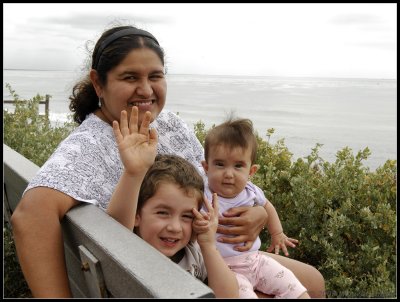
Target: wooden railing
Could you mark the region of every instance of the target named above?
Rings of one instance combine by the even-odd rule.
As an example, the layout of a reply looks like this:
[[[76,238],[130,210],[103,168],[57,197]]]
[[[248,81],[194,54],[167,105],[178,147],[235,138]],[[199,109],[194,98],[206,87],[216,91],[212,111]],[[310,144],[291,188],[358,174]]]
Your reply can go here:
[[[39,101],[39,104],[44,104],[45,106],[45,115],[48,116],[49,116],[49,104],[51,96],[47,94],[45,96],[45,100],[43,101]],[[3,100],[3,104],[15,104],[15,101],[13,100]],[[22,102],[24,102],[23,100]]]
[[[70,285],[74,297],[149,298],[169,298],[173,299],[198,298],[207,298],[214,297],[212,290],[204,284],[192,276],[120,224],[96,206],[82,203],[67,212],[62,222],[64,249]],[[5,219],[7,221],[17,205],[28,183],[37,172],[39,167],[3,143],[4,161],[4,175],[3,204]]]

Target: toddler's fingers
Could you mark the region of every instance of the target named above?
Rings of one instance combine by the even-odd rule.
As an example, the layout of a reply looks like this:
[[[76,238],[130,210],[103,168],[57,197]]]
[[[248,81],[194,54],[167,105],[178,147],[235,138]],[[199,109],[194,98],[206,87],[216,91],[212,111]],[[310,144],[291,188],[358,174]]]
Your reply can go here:
[[[195,217],[196,218],[202,220],[204,219],[202,214],[195,208],[193,208],[192,211]]]
[[[291,246],[289,247],[295,248],[296,246],[296,245],[290,242],[286,242],[286,245]]]
[[[202,227],[208,225],[208,221],[204,220],[195,219],[193,223],[193,225],[200,227]]]
[[[209,212],[212,208],[210,204],[210,202],[206,196],[204,194],[203,199],[203,203],[204,203],[207,210]]]
[[[208,226],[201,226],[203,227],[195,226],[197,227],[193,227],[193,229],[196,233],[200,234],[208,232],[209,228]]]
[[[212,197],[213,201],[212,203],[214,211],[218,215],[219,212],[219,208],[218,197],[216,193],[214,193]]]

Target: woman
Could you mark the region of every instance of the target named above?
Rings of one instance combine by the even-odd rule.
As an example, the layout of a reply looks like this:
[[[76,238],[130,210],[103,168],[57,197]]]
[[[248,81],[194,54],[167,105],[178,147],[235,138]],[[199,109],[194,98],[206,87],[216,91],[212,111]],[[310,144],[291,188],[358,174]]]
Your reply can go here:
[[[122,110],[130,112],[133,105],[139,107],[139,124],[141,124],[145,110],[151,112],[152,127],[157,129],[159,140],[157,151],[164,154],[175,154],[185,158],[202,171],[203,148],[194,134],[183,121],[174,114],[163,109],[165,105],[167,89],[164,66],[164,53],[155,37],[148,32],[129,26],[113,28],[104,32],[96,44],[93,52],[91,69],[88,78],[74,86],[70,107],[74,114],[74,120],[80,125],[64,140],[30,183],[12,217],[13,230],[16,247],[22,270],[34,297],[71,297],[65,265],[62,234],[60,222],[67,211],[80,202],[87,202],[95,204],[105,210],[123,169],[111,126],[114,119],[118,121]],[[265,210],[261,207],[245,208],[237,208],[226,214],[240,217],[227,217],[223,223],[237,225],[234,230],[238,236],[235,240],[252,244],[268,219]],[[271,255],[276,257],[278,261],[293,271],[310,293],[324,290],[323,279],[320,273],[313,267],[284,257]],[[228,232],[222,228],[218,232]]]

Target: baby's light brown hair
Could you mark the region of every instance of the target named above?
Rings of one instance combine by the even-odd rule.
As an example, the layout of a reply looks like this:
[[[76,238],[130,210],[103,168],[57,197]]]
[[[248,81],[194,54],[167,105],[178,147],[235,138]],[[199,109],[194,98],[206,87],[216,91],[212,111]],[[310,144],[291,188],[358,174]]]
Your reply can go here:
[[[253,127],[251,120],[247,119],[230,117],[227,121],[209,130],[206,136],[205,141],[204,147],[205,151],[205,160],[208,161],[208,157],[211,149],[219,145],[224,145],[231,149],[238,147],[245,149],[251,148],[251,164],[254,164],[256,160],[257,150],[257,139]]]

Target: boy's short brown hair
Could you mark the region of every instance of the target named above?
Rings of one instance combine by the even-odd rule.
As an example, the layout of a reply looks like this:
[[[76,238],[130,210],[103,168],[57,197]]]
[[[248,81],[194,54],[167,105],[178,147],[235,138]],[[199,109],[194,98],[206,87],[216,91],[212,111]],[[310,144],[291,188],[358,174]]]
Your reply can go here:
[[[204,182],[202,177],[194,166],[185,159],[175,155],[159,155],[156,156],[155,161],[146,174],[142,183],[139,194],[137,210],[139,213],[145,202],[155,194],[160,183],[170,183],[175,184],[182,188],[188,196],[194,195],[198,201],[199,210],[203,201],[204,191]]]

